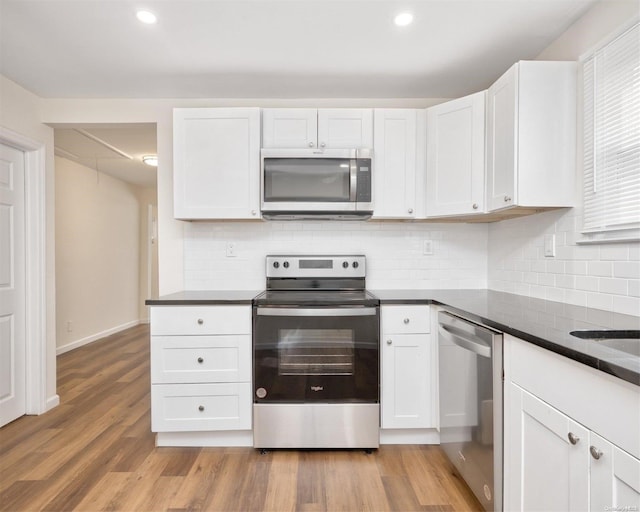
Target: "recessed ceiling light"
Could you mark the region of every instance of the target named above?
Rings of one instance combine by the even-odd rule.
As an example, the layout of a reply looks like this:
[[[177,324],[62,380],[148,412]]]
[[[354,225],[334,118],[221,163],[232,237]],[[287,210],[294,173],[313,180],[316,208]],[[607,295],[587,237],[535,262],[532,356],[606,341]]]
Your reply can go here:
[[[407,12],[402,12],[404,13],[399,13],[394,19],[395,24],[398,26],[406,26],[413,22],[413,16],[411,13]]]
[[[157,167],[158,163],[158,160],[157,155],[147,155],[142,157],[142,162],[150,166]]]
[[[141,10],[136,12],[136,16],[139,21],[146,24],[153,24],[157,22],[157,18],[156,15],[149,11]]]

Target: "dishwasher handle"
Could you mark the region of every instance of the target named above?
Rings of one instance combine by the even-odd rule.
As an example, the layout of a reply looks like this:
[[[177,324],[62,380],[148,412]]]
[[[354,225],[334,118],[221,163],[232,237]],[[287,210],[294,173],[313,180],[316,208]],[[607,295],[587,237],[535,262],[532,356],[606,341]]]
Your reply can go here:
[[[439,324],[439,332],[443,339],[455,344],[462,348],[472,352],[482,357],[491,359],[491,346],[480,343],[474,339],[466,336],[463,332],[449,326]]]

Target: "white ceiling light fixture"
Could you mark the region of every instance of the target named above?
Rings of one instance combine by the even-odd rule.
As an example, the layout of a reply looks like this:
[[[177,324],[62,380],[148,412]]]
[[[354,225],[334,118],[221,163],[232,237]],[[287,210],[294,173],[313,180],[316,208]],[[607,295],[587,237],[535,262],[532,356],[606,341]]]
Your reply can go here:
[[[142,161],[146,164],[153,167],[157,167],[158,163],[158,160],[157,155],[147,155],[142,157]]]
[[[398,26],[402,27],[407,26],[412,23],[413,19],[413,14],[409,12],[403,12],[398,14],[397,14],[394,19],[394,23]]]
[[[136,12],[136,16],[139,21],[145,24],[154,24],[158,21],[156,15],[149,11],[144,10],[140,10]]]

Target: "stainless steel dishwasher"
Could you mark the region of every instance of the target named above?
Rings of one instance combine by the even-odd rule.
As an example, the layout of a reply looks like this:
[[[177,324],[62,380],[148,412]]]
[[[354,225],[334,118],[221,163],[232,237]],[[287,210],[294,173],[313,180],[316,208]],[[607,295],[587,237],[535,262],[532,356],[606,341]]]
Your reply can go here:
[[[502,511],[503,444],[503,382],[502,333],[498,332],[445,311],[440,311],[438,315],[440,431],[441,446],[470,488],[487,511]]]

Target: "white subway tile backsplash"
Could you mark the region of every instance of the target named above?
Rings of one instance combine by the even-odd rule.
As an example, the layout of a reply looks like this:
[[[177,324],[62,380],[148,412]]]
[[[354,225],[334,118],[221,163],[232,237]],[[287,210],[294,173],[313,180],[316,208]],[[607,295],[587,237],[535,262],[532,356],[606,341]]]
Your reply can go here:
[[[488,281],[490,289],[509,291],[525,295],[636,315],[640,314],[637,306],[640,299],[640,243],[628,243],[593,245],[579,245],[575,242],[581,239],[582,215],[578,208],[545,212],[530,216],[489,224],[489,238]],[[556,234],[556,258],[545,257],[541,242],[546,234]],[[524,281],[528,286],[520,286],[520,277],[504,269],[523,269],[528,267],[529,271],[524,274]]]
[[[259,289],[264,287],[265,281],[264,257],[268,254],[336,254],[359,253],[367,255],[367,284],[369,288],[487,288],[487,257],[488,226],[483,224],[443,224],[369,221],[365,222],[211,222],[189,223],[185,225],[184,248],[185,289]],[[433,255],[423,255],[423,240],[433,240]],[[226,243],[236,242],[236,257],[226,257]]]

